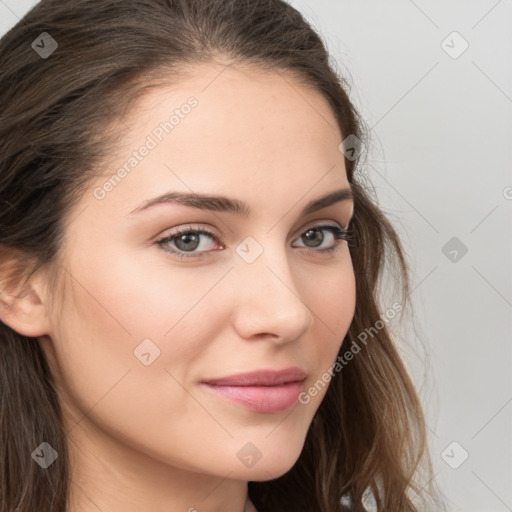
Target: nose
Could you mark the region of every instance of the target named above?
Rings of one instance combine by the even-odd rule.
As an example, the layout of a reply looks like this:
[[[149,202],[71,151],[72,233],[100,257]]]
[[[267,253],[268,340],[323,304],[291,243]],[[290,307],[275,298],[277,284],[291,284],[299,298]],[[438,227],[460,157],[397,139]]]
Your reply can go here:
[[[236,258],[235,268],[230,274],[230,291],[233,302],[233,323],[238,334],[245,339],[269,339],[282,344],[297,339],[310,328],[314,320],[314,316],[306,301],[307,297],[301,296],[300,283],[296,275],[294,278],[284,247],[274,247],[266,246],[258,258],[250,264],[240,258]]]

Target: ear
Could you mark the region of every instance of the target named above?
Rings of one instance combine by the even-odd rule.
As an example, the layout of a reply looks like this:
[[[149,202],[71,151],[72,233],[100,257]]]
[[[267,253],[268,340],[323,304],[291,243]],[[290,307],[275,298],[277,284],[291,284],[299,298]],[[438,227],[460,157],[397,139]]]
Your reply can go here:
[[[15,331],[22,335],[29,337],[37,337],[49,334],[50,330],[50,323],[47,317],[47,311],[42,299],[42,288],[39,280],[34,279],[25,283],[25,280],[12,284],[4,289],[0,289],[0,320]]]

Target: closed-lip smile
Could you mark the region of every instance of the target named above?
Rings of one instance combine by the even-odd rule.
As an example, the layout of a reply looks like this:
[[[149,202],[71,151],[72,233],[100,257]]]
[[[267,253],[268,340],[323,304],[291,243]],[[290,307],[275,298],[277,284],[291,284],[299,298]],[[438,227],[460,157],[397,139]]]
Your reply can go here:
[[[297,402],[300,393],[307,375],[300,367],[291,367],[283,370],[265,369],[218,378],[202,380],[201,384],[211,391],[240,405],[255,412],[264,413],[275,413],[287,409]]]

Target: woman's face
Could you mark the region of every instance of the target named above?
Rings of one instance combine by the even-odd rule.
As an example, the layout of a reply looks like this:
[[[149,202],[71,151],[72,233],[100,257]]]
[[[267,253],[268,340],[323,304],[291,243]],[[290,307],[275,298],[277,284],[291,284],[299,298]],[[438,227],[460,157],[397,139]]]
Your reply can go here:
[[[157,89],[144,96],[124,123],[131,128],[121,151],[116,153],[70,215],[61,255],[67,281],[63,305],[50,319],[51,331],[39,338],[54,371],[63,404],[68,434],[77,450],[81,471],[99,479],[106,467],[121,478],[138,480],[176,470],[238,480],[268,480],[286,473],[299,457],[310,423],[328,387],[297,403],[297,393],[307,391],[333,365],[355,310],[355,280],[347,241],[335,239],[336,228],[346,228],[354,209],[350,197],[312,211],[302,212],[313,201],[349,186],[340,145],[342,137],[329,106],[320,95],[294,81],[291,75],[204,64],[174,87]],[[241,380],[230,386],[208,385],[203,382],[260,370],[276,371],[299,367],[306,377],[302,382],[265,388],[262,381]],[[163,200],[145,208],[147,202],[168,193],[222,196],[225,200]],[[299,373],[288,377],[301,381]]]

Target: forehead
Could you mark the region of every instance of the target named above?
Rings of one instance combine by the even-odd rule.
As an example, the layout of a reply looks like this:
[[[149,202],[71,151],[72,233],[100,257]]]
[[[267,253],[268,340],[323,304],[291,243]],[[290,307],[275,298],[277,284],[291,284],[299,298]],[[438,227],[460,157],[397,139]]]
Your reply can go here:
[[[290,72],[221,65],[210,63],[187,68],[181,76],[169,77],[169,82],[150,90],[139,99],[123,122],[129,129],[99,179],[100,186],[124,166],[123,178],[106,197],[113,206],[117,200],[127,202],[125,210],[130,211],[143,200],[170,190],[221,193],[228,191],[250,202],[254,193],[276,202],[285,193],[304,195],[321,181],[315,195],[330,189],[341,188],[347,183],[343,154],[339,149],[341,134],[329,105],[321,94],[302,84]],[[145,146],[150,147],[143,156],[133,154]]]
[[[227,146],[241,155],[255,147],[273,149],[285,147],[290,158],[292,148],[302,156],[308,151],[336,150],[341,134],[335,118],[326,99],[311,87],[303,84],[289,71],[206,63],[187,68],[178,76],[169,78],[168,83],[152,89],[137,102],[126,120],[131,129],[126,141],[127,145],[136,146],[136,139],[171,120],[170,134],[166,130],[162,137],[164,145],[183,145],[188,141],[193,142],[197,152],[197,141],[222,148]],[[197,105],[191,109],[186,105],[193,97]]]

